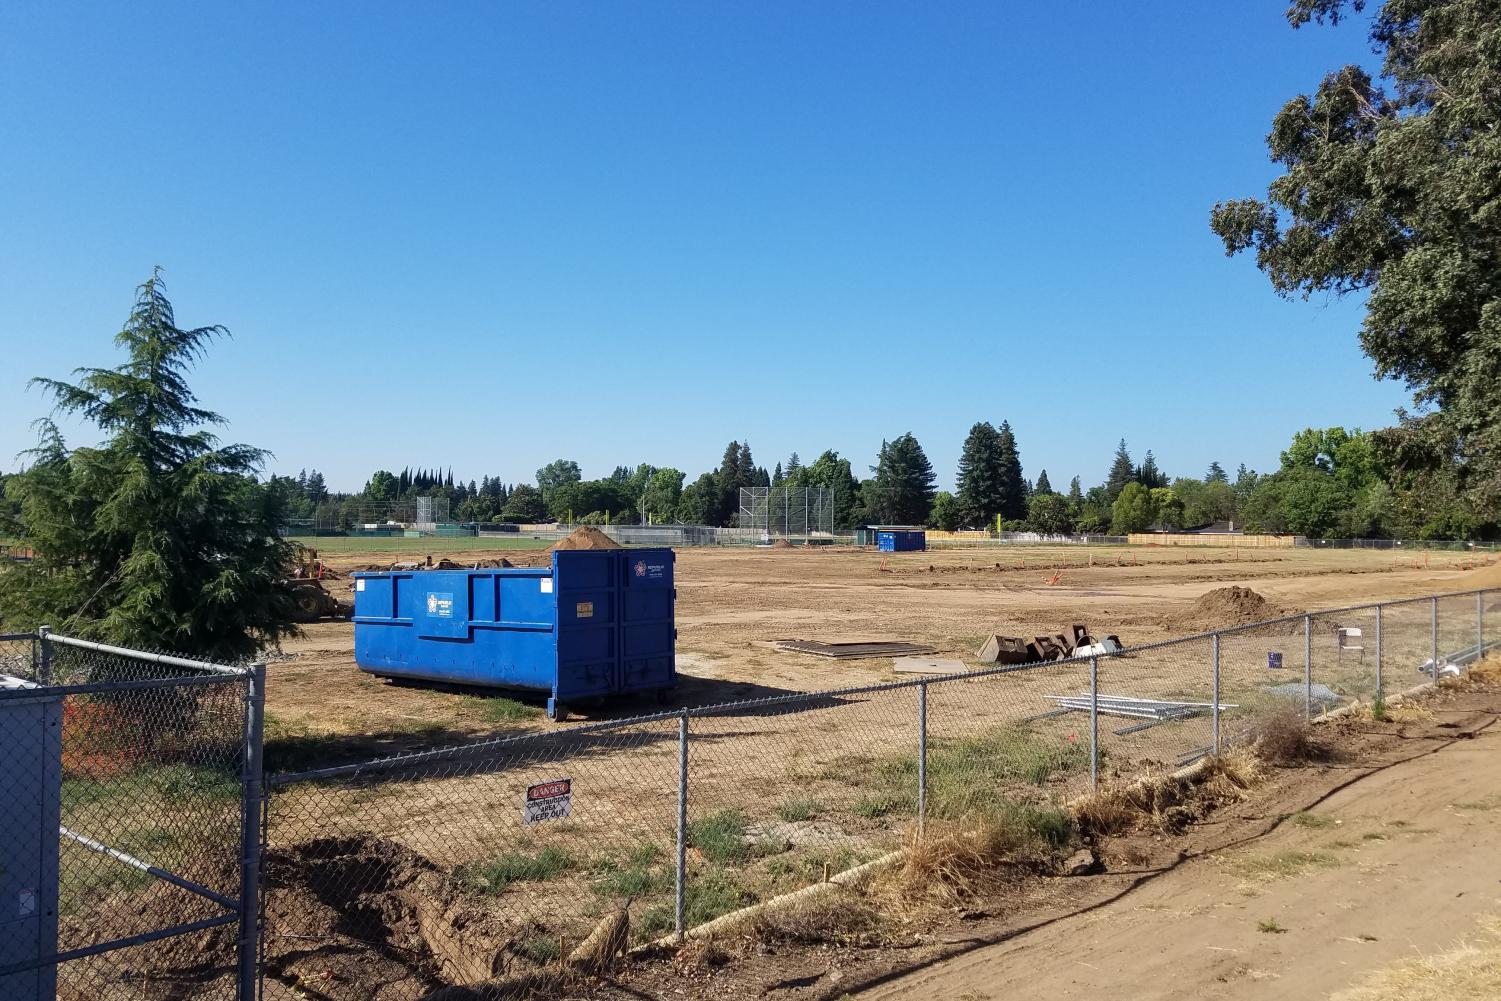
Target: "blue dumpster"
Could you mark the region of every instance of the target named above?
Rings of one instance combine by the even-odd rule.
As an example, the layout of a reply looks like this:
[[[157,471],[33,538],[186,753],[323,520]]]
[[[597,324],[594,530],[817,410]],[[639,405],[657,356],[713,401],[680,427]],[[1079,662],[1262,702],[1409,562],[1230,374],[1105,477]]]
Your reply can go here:
[[[670,549],[554,551],[549,567],[531,568],[373,572],[355,574],[355,658],[362,670],[382,676],[548,692],[548,716],[561,719],[569,701],[645,691],[667,692],[675,685],[674,552]]]
[[[925,532],[921,530],[896,530],[880,529],[876,533],[877,550],[883,552],[894,552],[925,551]]]

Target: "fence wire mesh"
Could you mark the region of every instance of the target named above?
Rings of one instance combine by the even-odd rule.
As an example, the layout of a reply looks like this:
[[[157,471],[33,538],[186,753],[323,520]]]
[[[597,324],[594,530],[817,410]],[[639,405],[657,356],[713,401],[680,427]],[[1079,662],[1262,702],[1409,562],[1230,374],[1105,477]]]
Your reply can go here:
[[[916,689],[908,688],[711,711],[689,719],[686,849],[687,855],[684,925],[691,927],[752,903],[814,883],[892,850],[916,809],[919,738]],[[643,931],[649,936],[673,929],[673,923],[648,921]]]
[[[554,966],[613,914],[628,914],[627,941],[645,943],[830,877],[895,850],[921,826],[981,817],[1067,838],[1067,804],[1094,788],[1178,769],[1252,735],[1264,714],[1287,709],[1316,714],[1398,693],[1465,668],[1501,637],[1501,594],[1431,597],[1264,622],[1100,656],[608,721],[276,777],[268,782],[260,850],[260,969],[265,997],[419,999],[450,985],[473,985]],[[0,691],[0,814],[9,845],[56,845],[55,901],[37,897],[49,874],[0,870],[4,900],[25,890],[57,921],[57,970],[34,963],[47,920],[33,922],[38,936],[0,934],[0,996],[31,996],[55,974],[58,998],[237,997],[236,952],[247,720],[252,677],[67,641],[0,637],[0,673],[22,680]]]
[[[495,741],[272,780],[266,859],[265,971],[280,989],[314,989],[327,998],[419,998],[436,989],[528,973],[555,964],[613,912],[626,911],[631,943],[647,942],[822,880],[898,849],[919,825],[983,816],[998,820],[1055,816],[1066,833],[1066,804],[1094,788],[1176,770],[1252,736],[1259,719],[1274,711],[1321,712],[1373,698],[1379,687],[1375,606],[1260,623],[1102,656],[714,707]],[[1400,671],[1402,689],[1420,683],[1434,638],[1431,601],[1384,607],[1379,628],[1388,671]],[[1475,597],[1440,600],[1440,646],[1479,642]],[[567,817],[527,820],[528,789],[568,781],[571,808]]]
[[[264,959],[266,976],[291,987],[306,986],[327,998],[418,998],[446,984],[468,984],[548,966],[583,939],[606,912],[628,900],[642,913],[671,929],[678,763],[678,725],[670,719],[496,741],[340,770],[320,779],[273,778],[267,826],[269,846],[264,856]],[[528,815],[528,790],[568,782],[568,810]]]
[[[1102,773],[1110,781],[1173,771],[1214,752],[1214,703],[1213,640],[1203,637],[1099,660],[1099,739]],[[1220,703],[1227,702],[1221,691]]]
[[[59,637],[10,640],[0,646],[0,672],[13,679],[0,693],[0,816],[6,853],[0,877],[8,912],[20,919],[0,935],[0,971],[30,964],[32,970],[0,975],[0,996],[56,996],[63,999],[142,998],[141,982],[175,986],[197,998],[234,998],[240,887],[242,788],[247,681],[240,673],[202,671],[87,647]],[[50,956],[74,957],[52,966]],[[203,930],[182,934],[184,926],[203,926]]]

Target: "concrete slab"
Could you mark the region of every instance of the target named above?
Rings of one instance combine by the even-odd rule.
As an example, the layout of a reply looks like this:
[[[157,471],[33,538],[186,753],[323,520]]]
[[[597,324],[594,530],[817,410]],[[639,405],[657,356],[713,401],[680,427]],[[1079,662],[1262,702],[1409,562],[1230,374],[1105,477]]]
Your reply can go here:
[[[969,670],[961,660],[926,657],[906,656],[893,659],[893,667],[898,673],[915,674],[944,675],[962,673]]]

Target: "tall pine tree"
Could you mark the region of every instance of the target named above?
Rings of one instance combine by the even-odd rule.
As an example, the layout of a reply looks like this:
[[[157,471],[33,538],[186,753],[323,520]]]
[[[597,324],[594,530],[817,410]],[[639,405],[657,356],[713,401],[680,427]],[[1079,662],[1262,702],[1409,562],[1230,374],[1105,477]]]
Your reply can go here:
[[[936,491],[936,483],[931,464],[915,437],[909,432],[890,442],[883,442],[871,485],[870,510],[876,521],[888,524],[927,524]]]
[[[1047,472],[1044,468],[1040,473],[1033,492],[1037,495],[1048,495],[1054,492],[1051,486]]]
[[[1026,517],[1027,510],[1028,488],[1024,478],[1015,436],[1008,422],[1003,420],[998,432],[998,443],[1002,461],[1001,502],[1000,513],[1006,520],[1020,520]]]
[[[114,340],[127,356],[119,368],[80,368],[76,385],[49,379],[34,380],[53,400],[59,413],[85,418],[99,430],[100,445],[69,450],[52,420],[40,420],[42,439],[27,470],[6,480],[6,495],[19,503],[19,516],[0,531],[17,533],[35,555],[29,563],[0,561],[0,620],[14,631],[50,624],[62,632],[115,644],[223,660],[240,660],[292,633],[293,595],[283,581],[295,554],[278,533],[286,513],[279,492],[255,481],[265,453],[245,445],[220,443],[208,429],[224,420],[200,406],[186,381],[187,370],[214,338],[228,333],[221,326],[179,329],[158,272],[140,287],[128,322]]]
[[[1004,497],[1005,458],[1002,451],[999,433],[989,422],[978,422],[972,426],[963,444],[958,465],[956,501],[960,523],[970,527],[989,526],[1003,507]]]
[[[1126,484],[1133,481],[1135,476],[1135,469],[1128,451],[1126,442],[1123,437],[1119,443],[1105,483],[1106,498],[1112,506]]]
[[[1135,479],[1149,490],[1167,486],[1167,477],[1159,470],[1152,452],[1150,448],[1146,453],[1143,462],[1136,472]]]

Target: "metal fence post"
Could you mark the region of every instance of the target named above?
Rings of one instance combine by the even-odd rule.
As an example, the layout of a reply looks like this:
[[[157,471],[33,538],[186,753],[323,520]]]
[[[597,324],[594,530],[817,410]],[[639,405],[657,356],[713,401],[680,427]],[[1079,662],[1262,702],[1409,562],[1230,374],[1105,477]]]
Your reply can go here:
[[[1092,790],[1097,790],[1099,778],[1098,705],[1099,692],[1098,679],[1098,656],[1090,656],[1090,683],[1091,705],[1090,721],[1091,783]]]
[[[1430,599],[1431,611],[1430,615],[1431,627],[1431,655],[1430,664],[1435,687],[1437,686],[1439,678],[1438,629],[1438,601],[1435,597]]]
[[[1478,662],[1485,655],[1484,604],[1484,592],[1476,592],[1476,611],[1477,645],[1474,661]]]
[[[926,814],[927,773],[927,735],[928,683],[924,681],[918,685],[918,729],[917,820],[919,836],[924,831]]]
[[[245,698],[244,747],[242,762],[241,871],[239,899],[238,994],[239,1001],[257,1001],[259,987],[260,908],[259,901],[263,796],[263,770],[264,708],[266,667],[265,663],[253,663],[248,668]]]
[[[687,841],[688,837],[688,760],[689,714],[685,708],[679,716],[678,797],[676,845],[675,910],[675,933],[680,940],[685,931]]]
[[[1213,733],[1213,753],[1218,757],[1221,749],[1221,723],[1220,719],[1221,683],[1221,653],[1220,644],[1221,638],[1219,633],[1215,633],[1212,638],[1213,693],[1212,697]]]
[[[1311,616],[1305,614],[1304,619],[1305,702],[1305,718],[1312,720],[1312,662],[1311,629]]]
[[[1383,697],[1382,662],[1383,658],[1382,645],[1382,616],[1383,606],[1377,605],[1375,609],[1375,692],[1377,697]]]
[[[46,686],[51,684],[51,671],[52,647],[50,636],[53,628],[48,625],[43,625],[38,630],[38,647],[37,682],[41,685]]]

